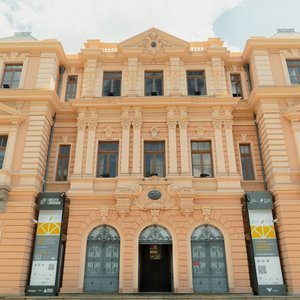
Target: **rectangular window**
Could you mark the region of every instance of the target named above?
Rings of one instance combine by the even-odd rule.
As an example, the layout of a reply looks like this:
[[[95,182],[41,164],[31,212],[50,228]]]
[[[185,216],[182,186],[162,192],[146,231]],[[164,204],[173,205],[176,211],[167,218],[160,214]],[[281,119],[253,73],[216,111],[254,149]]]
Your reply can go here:
[[[240,153],[242,166],[243,178],[245,180],[254,180],[253,162],[252,161],[251,149],[250,144],[240,144],[239,149],[240,147]]]
[[[22,69],[22,64],[7,64],[6,66],[5,64],[4,72],[1,85],[2,88],[18,88],[19,86]]]
[[[71,99],[75,99],[76,97],[77,82],[78,76],[70,75],[72,76],[68,76],[67,83],[66,93],[65,100],[67,101]]]
[[[4,168],[3,167],[3,164],[4,160],[5,152],[7,144],[8,136],[0,136],[0,169]]]
[[[145,74],[145,96],[162,96],[163,94],[163,72],[161,71],[146,71]]]
[[[241,79],[240,74],[231,74],[230,77],[231,81],[231,85],[232,97],[243,97],[242,92]]]
[[[206,95],[206,88],[205,75],[205,71],[187,71],[187,79],[188,95]]]
[[[147,177],[154,176],[165,177],[165,142],[161,141],[159,142],[145,142],[144,145],[144,176]]]
[[[118,142],[99,142],[98,148],[98,152],[97,173],[97,177],[116,177],[118,172]]]
[[[212,153],[211,142],[209,141],[202,141],[200,142],[191,142],[192,166],[192,170],[194,178],[195,177],[213,177],[213,172]]]
[[[300,60],[287,60],[287,64],[290,80],[292,85],[293,84],[300,84]]]
[[[120,72],[104,72],[103,79],[103,91],[102,95],[105,96],[120,96],[121,94],[121,83],[122,73]]]
[[[68,179],[69,160],[70,154],[70,145],[60,145],[59,148],[58,158],[57,165],[56,177],[56,181],[67,181]]]

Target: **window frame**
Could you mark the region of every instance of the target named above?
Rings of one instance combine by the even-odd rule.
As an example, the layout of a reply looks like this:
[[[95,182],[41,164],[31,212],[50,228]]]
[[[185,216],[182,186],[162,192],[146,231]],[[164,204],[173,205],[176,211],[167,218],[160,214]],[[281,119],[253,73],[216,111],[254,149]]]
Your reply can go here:
[[[145,178],[148,178],[152,176],[166,177],[166,141],[164,140],[152,141],[154,140],[144,140],[143,143],[143,151],[144,169],[143,174]],[[160,176],[156,173],[156,170],[154,170],[155,172],[150,173],[151,171],[150,169],[149,172],[149,176],[147,175],[146,160],[146,154],[149,154],[147,153],[158,154],[163,154],[163,176]],[[147,142],[148,144],[152,143],[155,144],[162,143],[163,145],[163,151],[156,150],[158,151],[152,150],[146,150],[146,146]],[[156,160],[156,155],[155,157],[155,162]]]
[[[21,79],[23,68],[23,63],[5,63],[4,68],[2,73],[2,77],[1,84],[0,88],[4,88],[3,85],[5,84],[9,84],[9,88],[14,89],[20,88]],[[14,81],[15,73],[20,73],[19,78],[18,85],[17,87],[13,87],[13,84],[12,84]],[[10,77],[9,82],[4,81],[4,80],[6,73],[11,73]],[[9,70],[6,68],[11,67],[20,67],[17,69],[13,69]]]
[[[193,178],[213,178],[215,177],[214,166],[213,144],[212,140],[190,140],[190,145],[191,149],[190,154],[191,152],[191,169]],[[204,166],[203,161],[203,155],[205,154],[210,154],[210,158],[211,164],[210,169],[211,167],[211,176],[201,176],[203,173],[203,175],[206,174],[204,171],[205,164]],[[194,171],[193,154],[199,154],[200,156],[200,160],[202,164],[200,165],[201,171],[200,176],[198,177],[194,175]],[[209,143],[210,147],[210,149],[208,150],[193,150],[193,143]]]
[[[205,69],[204,68],[203,70],[186,70],[186,77],[187,91],[187,95],[190,96],[206,96],[207,94],[206,74]],[[189,80],[193,80],[194,81],[194,85],[196,88],[196,85],[198,89],[197,91],[195,87],[194,93],[190,93],[189,88]],[[198,83],[197,79],[202,79],[204,83],[204,92],[205,93],[201,94],[201,89],[198,85]],[[203,74],[194,75],[188,74],[194,72],[202,73]]]
[[[120,145],[119,140],[108,141],[98,140],[97,146],[96,157],[97,160],[96,165],[96,178],[115,178],[118,176],[119,172],[119,165]],[[116,162],[115,172],[115,176],[110,176],[110,174],[108,173],[102,173],[102,175],[99,174],[99,168],[100,160],[99,158],[100,154],[107,154],[111,155],[112,154],[116,154],[117,159]],[[101,151],[100,150],[100,144],[117,144],[117,150]],[[110,161],[111,160],[107,159],[108,165],[105,167],[106,171],[109,171],[110,167]]]
[[[121,96],[122,92],[122,71],[116,70],[110,70],[106,71],[103,71],[102,90],[102,96],[105,97],[117,96]],[[111,80],[110,91],[107,92],[107,96],[105,93],[105,86],[104,84],[105,80]],[[116,80],[120,80],[120,94],[115,94],[115,88],[114,90],[115,82]],[[110,77],[106,77],[104,76],[109,74],[117,74],[120,76]]]
[[[300,59],[286,59],[286,62],[287,72],[290,82],[291,85],[298,84],[300,84]],[[297,83],[293,83],[292,80],[290,73],[290,68],[296,69],[296,73]],[[299,63],[292,66],[288,64],[293,62],[297,62]]]
[[[68,75],[67,77],[66,88],[65,97],[65,101],[68,101],[76,99],[77,91],[78,79],[78,75]],[[70,97],[68,94],[68,90],[69,84],[74,86],[75,84],[75,89],[74,91],[74,87],[72,92],[70,92],[71,95],[75,97]],[[73,81],[70,81],[70,79],[71,77],[76,78],[76,81],[74,85]]]
[[[4,169],[5,155],[7,147],[8,141],[8,135],[2,134],[0,136],[0,152],[4,151],[3,152],[3,158],[2,162],[0,159],[0,170],[3,169]],[[6,141],[4,141],[4,138],[6,138]],[[2,145],[5,144],[4,146]],[[3,142],[2,140],[3,138]]]
[[[164,96],[164,71],[162,70],[145,70],[144,73],[144,95],[148,97],[159,96]],[[151,89],[151,93],[149,96],[147,93],[147,86],[146,82],[147,78],[148,80],[152,79]],[[159,94],[158,93],[156,86],[156,80],[161,80],[161,84],[162,88],[161,95]],[[161,74],[161,76],[156,76],[150,75],[146,75],[151,73],[154,73]]]
[[[239,97],[243,99],[244,98],[243,94],[242,77],[240,73],[230,73],[229,75],[230,79],[231,95],[233,97]],[[233,84],[234,82],[238,82],[239,83],[240,91],[240,95],[238,94],[234,95],[233,90]],[[232,76],[237,76],[239,77],[239,81],[234,81],[232,80]]]
[[[254,166],[254,162],[253,149],[251,142],[241,142],[238,144],[239,154],[241,170],[241,174],[244,182],[245,181],[252,181],[256,180],[256,175]],[[244,178],[244,168],[243,161],[242,157],[250,157],[251,161],[251,165],[253,178],[252,179]],[[242,155],[241,150],[241,146],[245,146],[246,144],[249,148],[249,153],[246,154],[248,155]]]
[[[57,182],[68,182],[69,178],[70,170],[71,149],[72,149],[71,144],[59,144],[58,146],[56,163],[55,180]],[[64,172],[62,172],[62,178],[60,178],[58,176],[59,165],[59,161],[61,157],[60,152],[61,147],[63,147],[64,146],[69,146],[69,151],[67,165],[67,172],[66,179],[63,178],[64,176]],[[63,166],[65,166],[66,157],[65,156],[67,155],[62,155],[63,157]],[[64,168],[63,169],[64,171]]]

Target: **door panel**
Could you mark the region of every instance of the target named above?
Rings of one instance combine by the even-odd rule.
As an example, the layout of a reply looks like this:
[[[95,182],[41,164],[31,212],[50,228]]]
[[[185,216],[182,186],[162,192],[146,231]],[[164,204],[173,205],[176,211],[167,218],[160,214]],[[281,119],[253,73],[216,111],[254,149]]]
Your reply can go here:
[[[192,242],[192,256],[193,278],[193,284],[195,292],[214,293],[220,293],[228,291],[227,282],[227,277],[225,257],[224,246],[223,241],[203,241],[199,242]]]
[[[113,242],[110,243],[106,242],[97,241],[93,242],[88,242],[87,249],[87,257],[86,266],[84,287],[84,291],[91,292],[117,292],[119,283],[118,276],[119,278],[119,243]]]

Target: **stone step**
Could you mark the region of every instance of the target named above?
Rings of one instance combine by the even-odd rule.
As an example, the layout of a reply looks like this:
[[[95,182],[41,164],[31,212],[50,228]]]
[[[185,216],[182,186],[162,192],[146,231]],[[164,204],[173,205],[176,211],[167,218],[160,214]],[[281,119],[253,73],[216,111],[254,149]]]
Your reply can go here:
[[[84,300],[88,299],[111,300],[173,300],[179,299],[177,300],[300,300],[300,296],[257,296],[249,294],[183,294],[177,294],[161,293],[157,294],[151,293],[127,294],[111,294],[89,293],[82,293],[80,294],[61,294],[57,296],[45,297],[32,297],[8,295],[0,295],[0,300],[5,300],[3,299],[12,300]]]

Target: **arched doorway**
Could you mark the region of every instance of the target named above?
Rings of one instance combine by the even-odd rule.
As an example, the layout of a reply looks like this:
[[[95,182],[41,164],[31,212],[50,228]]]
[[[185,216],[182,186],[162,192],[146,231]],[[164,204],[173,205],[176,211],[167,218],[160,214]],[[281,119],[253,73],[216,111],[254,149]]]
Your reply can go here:
[[[89,235],[87,241],[86,260],[84,284],[84,292],[118,292],[119,284],[119,264],[120,242],[119,236],[115,229],[109,226],[104,225],[94,229]]]
[[[140,292],[168,292],[172,291],[172,283],[173,279],[172,272],[172,240],[171,236],[167,230],[160,226],[154,225],[144,229],[140,235],[139,240],[139,288]]]
[[[226,260],[223,235],[217,228],[209,225],[204,225],[195,229],[191,238],[192,259],[193,279],[193,284],[194,292],[211,293],[223,293],[228,291],[228,285],[226,265]]]

